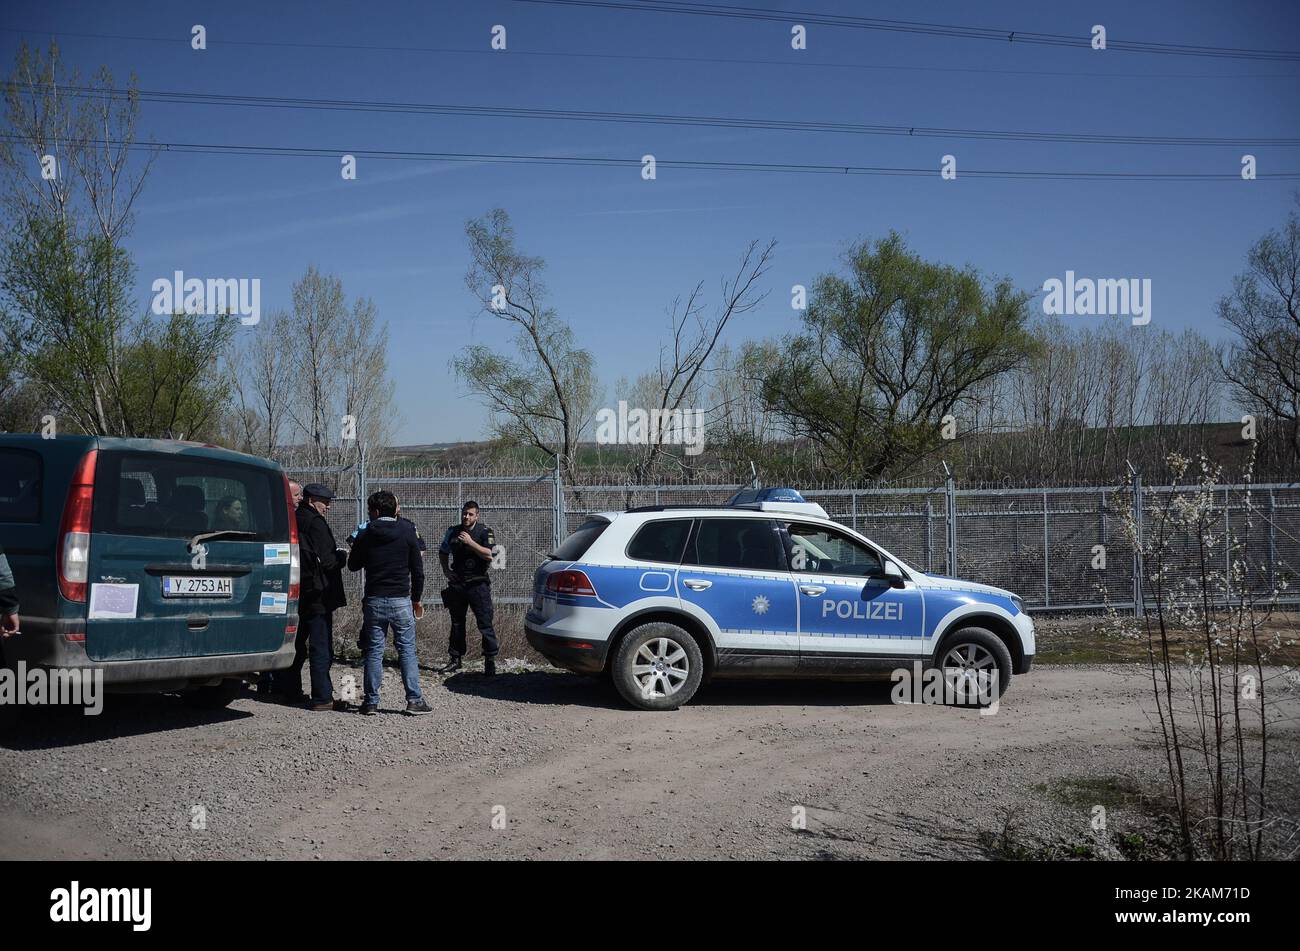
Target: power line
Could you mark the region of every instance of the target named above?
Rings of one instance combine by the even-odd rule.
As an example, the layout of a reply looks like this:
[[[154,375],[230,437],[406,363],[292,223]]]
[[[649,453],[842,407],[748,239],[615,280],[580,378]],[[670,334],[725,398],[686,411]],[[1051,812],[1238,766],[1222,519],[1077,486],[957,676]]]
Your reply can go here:
[[[669,0],[641,0],[634,2],[615,0],[513,0],[515,2],[641,12],[651,12],[788,23],[812,24],[868,30],[1015,43],[1091,49],[1091,36],[1082,36],[878,18],[773,10],[721,4],[693,4]],[[1106,50],[1173,55],[1265,61],[1300,62],[1300,51],[1247,49],[1113,39],[1107,37]]]
[[[754,65],[779,67],[992,74],[1117,79],[1200,79],[1297,80],[1296,74],[1268,73],[1137,73],[1051,70],[1007,69],[992,67],[955,67],[902,64],[823,62],[804,57],[782,60],[611,53],[511,49],[507,51],[453,47],[427,47],[396,45],[337,44],[269,41],[233,40],[210,36],[208,42],[211,49],[227,46],[368,52],[469,55],[503,57],[530,57],[732,65]],[[55,37],[174,44],[183,43],[188,49],[188,37],[112,34],[0,27],[0,32],[24,35],[51,35]]]
[[[1276,137],[1157,136],[1132,134],[1102,134],[972,129],[741,117],[619,112],[515,107],[244,95],[148,90],[106,89],[83,86],[59,86],[58,90],[78,97],[125,100],[133,94],[142,101],[173,104],[216,105],[403,114],[416,114],[642,124],[910,137],[1112,145],[1300,147],[1300,137]],[[18,84],[6,83],[11,88],[26,88]]]
[[[474,153],[280,146],[164,142],[127,144],[119,140],[90,139],[86,144],[139,149],[156,149],[167,153],[339,158],[344,155],[382,160],[451,162],[489,164],[532,164],[566,166],[642,168],[643,158],[631,158],[495,153]],[[656,168],[724,171],[729,172],[774,172],[841,175],[936,176],[939,169],[929,168],[789,163],[769,163],[679,159],[656,159]],[[1239,173],[1058,171],[1054,170],[1014,170],[962,169],[957,176],[985,179],[1038,180],[1183,181],[1241,181]],[[1277,180],[1300,180],[1298,172],[1259,173],[1258,179]],[[23,141],[19,135],[3,134],[0,138],[10,141]]]

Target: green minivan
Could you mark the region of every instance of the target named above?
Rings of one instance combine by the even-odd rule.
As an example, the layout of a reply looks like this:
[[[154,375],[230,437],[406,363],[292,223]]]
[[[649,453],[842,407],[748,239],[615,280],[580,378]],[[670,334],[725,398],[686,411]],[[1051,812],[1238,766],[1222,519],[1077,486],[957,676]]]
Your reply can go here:
[[[257,457],[190,442],[81,436],[46,438],[33,434],[0,434],[0,541],[13,569],[20,606],[21,632],[2,642],[4,666],[101,670],[106,691],[180,691],[199,705],[224,706],[238,695],[243,680],[256,673],[286,668],[293,660],[300,578],[299,548],[288,480],[279,464]]]

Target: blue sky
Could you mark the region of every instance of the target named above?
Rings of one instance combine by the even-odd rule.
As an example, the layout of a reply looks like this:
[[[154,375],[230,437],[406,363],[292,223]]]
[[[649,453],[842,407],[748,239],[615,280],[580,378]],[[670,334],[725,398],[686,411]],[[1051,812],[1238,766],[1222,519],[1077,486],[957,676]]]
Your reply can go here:
[[[656,182],[644,182],[636,168],[441,164],[360,159],[357,181],[341,180],[338,158],[163,154],[141,196],[132,239],[142,308],[152,279],[180,269],[190,276],[261,278],[263,311],[289,305],[289,286],[311,264],[341,277],[348,295],[372,297],[390,330],[390,368],[403,418],[399,443],[481,438],[486,416],[449,373],[447,362],[465,342],[505,342],[499,325],[480,315],[462,280],[468,260],[463,222],[500,205],[511,213],[523,250],[547,258],[551,301],[593,354],[607,387],[648,367],[664,335],[668,303],[702,279],[712,291],[752,238],[778,239],[768,301],[732,326],[730,342],[796,330],[788,289],[834,267],[847,242],[899,230],[923,256],[1006,276],[1029,291],[1071,269],[1081,276],[1151,278],[1154,327],[1222,335],[1213,311],[1255,238],[1284,221],[1297,181],[1161,182],[962,179],[961,169],[1238,172],[1243,151],[1257,155],[1260,171],[1300,171],[1300,148],[1252,145],[1253,137],[1297,136],[1300,68],[1296,64],[1038,46],[810,25],[806,52],[790,49],[790,24],[513,2],[309,4],[9,0],[0,13],[0,50],[9,64],[20,41],[58,37],[67,61],[88,73],[106,63],[120,80],[135,71],[142,90],[751,117],[1011,130],[1181,136],[1240,136],[1240,146],[1097,145],[879,137],[828,133],[144,103],[141,134],[158,142],[229,143],[320,148],[546,154],[935,168],[927,178],[660,170]],[[831,0],[745,0],[748,6],[1081,35],[1102,23],[1112,38],[1243,48],[1300,48],[1300,7],[1293,2],[1183,3],[900,2],[863,4]],[[945,152],[958,157],[958,180],[941,181],[937,167]],[[507,52],[488,49],[494,24],[507,27]],[[193,23],[207,27],[208,50],[190,50]],[[338,46],[420,47],[423,51],[343,49]]]

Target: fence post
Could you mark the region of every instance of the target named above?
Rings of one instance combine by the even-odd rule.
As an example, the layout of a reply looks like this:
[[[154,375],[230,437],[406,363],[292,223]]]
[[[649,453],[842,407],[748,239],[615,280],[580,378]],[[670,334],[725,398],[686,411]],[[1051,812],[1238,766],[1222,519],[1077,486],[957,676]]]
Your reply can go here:
[[[1135,469],[1132,473],[1132,488],[1134,500],[1134,515],[1136,530],[1136,542],[1133,558],[1132,576],[1134,613],[1135,617],[1145,616],[1143,589],[1143,552],[1145,539],[1141,476]]]
[[[932,500],[929,494],[926,494],[926,536],[925,547],[926,567],[925,569],[927,573],[932,573],[934,569],[933,560],[933,540],[932,523],[933,517],[932,504]]]
[[[1275,582],[1276,539],[1275,501],[1274,492],[1271,488],[1268,495],[1268,557],[1267,561],[1268,567],[1268,577],[1270,593],[1273,589]]]
[[[359,447],[358,469],[354,481],[357,492],[357,525],[369,518],[366,504],[368,481],[366,470],[366,455],[365,446],[362,442]]]
[[[947,573],[949,577],[956,577],[958,569],[957,546],[957,513],[955,491],[955,480],[949,470],[946,480],[946,518],[947,540]]]
[[[1225,593],[1228,605],[1230,604],[1232,591],[1231,583],[1231,548],[1230,523],[1230,507],[1231,503],[1230,488],[1225,486],[1224,524],[1225,534],[1224,540],[1225,548]]]
[[[1044,489],[1043,496],[1043,541],[1044,545],[1043,560],[1044,582],[1044,607],[1050,607],[1050,580],[1049,557],[1048,494]]]
[[[561,473],[560,456],[556,454],[553,477],[553,551],[558,549],[564,540],[567,520],[565,516],[564,505],[564,491]]]

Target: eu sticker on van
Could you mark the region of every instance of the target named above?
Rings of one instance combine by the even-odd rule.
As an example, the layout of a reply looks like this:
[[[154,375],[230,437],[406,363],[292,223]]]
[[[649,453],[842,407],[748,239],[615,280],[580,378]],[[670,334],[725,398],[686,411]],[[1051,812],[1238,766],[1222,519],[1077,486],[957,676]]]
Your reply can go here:
[[[288,593],[263,592],[260,595],[259,613],[266,614],[287,614]]]
[[[139,584],[91,583],[88,615],[90,619],[136,619]]]
[[[291,563],[291,553],[290,544],[287,543],[283,544],[264,544],[264,565],[287,565]]]

